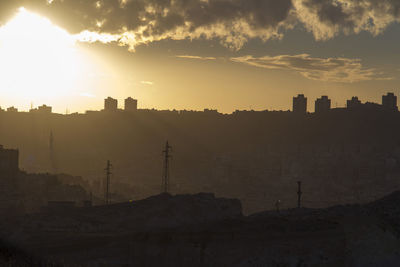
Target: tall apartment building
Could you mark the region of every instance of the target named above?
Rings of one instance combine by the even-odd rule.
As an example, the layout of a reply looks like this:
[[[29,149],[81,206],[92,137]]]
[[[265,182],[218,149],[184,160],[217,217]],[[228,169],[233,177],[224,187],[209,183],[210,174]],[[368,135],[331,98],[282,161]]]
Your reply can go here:
[[[298,114],[306,114],[307,110],[307,99],[303,94],[299,94],[297,97],[293,97],[293,113]]]
[[[331,108],[331,100],[327,97],[329,96],[322,96],[322,97],[317,99],[315,102],[315,113],[321,113],[329,111]]]
[[[396,111],[398,110],[397,103],[397,96],[394,95],[394,93],[387,93],[387,95],[382,96],[382,106],[384,110],[391,110]]]
[[[136,111],[137,109],[137,105],[138,101],[137,100],[130,97],[129,97],[125,99],[124,108],[125,111]]]
[[[110,97],[109,97],[104,100],[104,110],[107,111],[116,111],[118,108],[118,100],[116,99],[114,99]]]

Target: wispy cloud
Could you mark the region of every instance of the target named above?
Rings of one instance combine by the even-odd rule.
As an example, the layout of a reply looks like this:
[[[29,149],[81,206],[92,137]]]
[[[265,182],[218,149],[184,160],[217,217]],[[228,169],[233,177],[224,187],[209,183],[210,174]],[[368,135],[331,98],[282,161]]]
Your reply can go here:
[[[150,85],[151,87],[154,83],[150,81],[142,81],[139,83],[146,85]]]
[[[202,60],[216,60],[216,58],[214,57],[203,57],[199,56],[187,55],[176,55],[177,58],[189,59]]]
[[[286,55],[255,57],[251,56],[247,56],[231,58],[231,61],[242,63],[253,66],[268,69],[278,69],[298,72],[307,79],[323,81],[348,83],[371,80],[388,80],[393,79],[384,73],[372,68],[365,68],[362,64],[360,59],[340,58],[314,58],[307,54],[302,54],[298,55]]]
[[[86,92],[82,92],[78,94],[81,96],[91,98],[95,98],[96,96],[94,94]]]

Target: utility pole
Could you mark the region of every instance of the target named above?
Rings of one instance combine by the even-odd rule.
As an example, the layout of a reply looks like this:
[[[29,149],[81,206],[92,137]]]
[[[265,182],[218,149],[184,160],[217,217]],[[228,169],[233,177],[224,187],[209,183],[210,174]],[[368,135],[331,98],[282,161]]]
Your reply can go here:
[[[276,209],[277,213],[280,213],[280,208],[281,200],[277,200],[276,204],[274,205],[276,205]]]
[[[297,182],[298,184],[298,193],[297,191],[298,197],[298,207],[300,210],[301,206],[301,197],[302,193],[301,188],[301,183],[303,182],[299,181]]]
[[[50,132],[49,141],[49,155],[51,167],[51,172],[54,174],[58,173],[57,172],[56,160],[55,156],[54,145],[54,136],[52,131]]]
[[[164,158],[164,164],[162,182],[162,192],[164,193],[168,193],[169,191],[169,160],[172,156],[170,155],[170,151],[172,151],[172,148],[167,141],[166,143],[165,150],[163,150]]]
[[[111,166],[110,160],[107,160],[107,166],[105,170],[106,172],[106,183],[105,194],[104,199],[105,197],[105,203],[106,205],[110,204],[110,196],[109,198],[110,190],[110,178],[112,173],[111,172],[112,164]]]

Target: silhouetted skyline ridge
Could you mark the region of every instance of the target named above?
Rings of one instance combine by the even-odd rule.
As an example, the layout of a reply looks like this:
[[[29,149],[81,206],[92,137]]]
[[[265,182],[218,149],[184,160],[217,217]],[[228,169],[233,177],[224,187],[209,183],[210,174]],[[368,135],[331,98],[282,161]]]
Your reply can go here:
[[[323,113],[333,109],[341,109],[345,108],[349,110],[364,108],[370,108],[378,110],[380,109],[390,111],[398,111],[397,101],[397,97],[394,93],[390,92],[385,95],[383,95],[381,104],[369,102],[362,103],[357,96],[353,96],[351,99],[347,100],[345,107],[332,107],[331,104],[332,101],[326,94],[316,99],[314,103],[314,113]],[[138,109],[138,100],[131,97],[126,98],[124,101],[124,108],[120,109],[118,106],[118,100],[111,97],[104,99],[104,108],[101,110],[88,110],[84,113],[88,114],[101,111],[106,112],[118,112],[122,111],[129,112],[136,112],[140,111],[145,112],[153,111],[164,112],[169,112],[179,114],[194,112],[202,112],[208,114],[222,114],[227,115],[242,112],[282,112],[282,110],[252,110],[254,109],[246,110],[236,110],[231,113],[219,113],[217,109],[212,109],[206,108],[202,111],[198,110],[168,110],[147,109],[149,108],[142,109]],[[283,110],[287,112],[290,111],[297,114],[313,113],[307,111],[308,109],[307,97],[303,94],[299,94],[295,97],[293,97],[292,105],[292,110]],[[52,113],[52,107],[44,104],[35,108],[31,107],[28,113],[47,114]],[[5,110],[0,108],[0,112],[20,113],[16,107],[12,106]],[[76,112],[70,114],[68,108],[65,115],[84,114]]]

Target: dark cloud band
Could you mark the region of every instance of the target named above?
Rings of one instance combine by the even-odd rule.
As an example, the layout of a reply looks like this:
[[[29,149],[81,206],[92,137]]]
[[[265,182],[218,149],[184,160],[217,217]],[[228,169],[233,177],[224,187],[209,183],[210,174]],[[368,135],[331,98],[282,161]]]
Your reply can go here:
[[[379,34],[390,24],[398,20],[400,15],[400,2],[395,0],[224,0],[13,0],[9,1],[0,1],[0,23],[4,23],[21,6],[50,18],[55,23],[73,33],[88,31],[99,34],[107,34],[115,36],[106,40],[117,40],[132,47],[139,44],[169,38],[174,39],[197,38],[218,38],[223,44],[234,49],[240,48],[248,39],[259,38],[265,41],[271,38],[280,38],[286,29],[300,23],[313,33],[316,39],[321,40],[332,38],[340,33],[350,34],[362,31],[368,31],[374,34]]]

